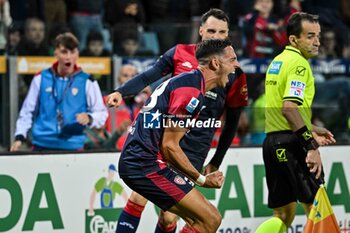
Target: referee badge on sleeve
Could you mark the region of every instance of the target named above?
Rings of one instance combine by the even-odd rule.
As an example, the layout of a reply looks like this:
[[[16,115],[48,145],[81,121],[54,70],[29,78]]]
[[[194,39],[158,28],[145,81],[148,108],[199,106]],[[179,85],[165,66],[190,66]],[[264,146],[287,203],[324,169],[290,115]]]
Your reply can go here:
[[[282,64],[282,62],[278,61],[273,61],[270,66],[268,72],[268,74],[275,74],[275,75],[279,74]]]
[[[304,97],[304,93],[306,85],[306,84],[298,80],[292,80],[290,83],[290,96],[292,96],[302,98]]]
[[[296,73],[295,71],[296,75],[300,76],[304,76],[305,74],[306,68],[302,66],[298,66],[296,69]]]

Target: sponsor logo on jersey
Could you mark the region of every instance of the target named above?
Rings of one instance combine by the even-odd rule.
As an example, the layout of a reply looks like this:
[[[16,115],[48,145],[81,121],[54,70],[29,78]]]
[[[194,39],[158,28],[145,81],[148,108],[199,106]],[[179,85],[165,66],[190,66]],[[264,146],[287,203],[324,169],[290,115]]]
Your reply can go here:
[[[205,97],[215,100],[217,99],[217,93],[211,91],[207,91],[205,94]]]
[[[186,107],[186,110],[191,113],[193,112],[198,105],[199,104],[199,100],[193,97],[192,97],[190,101]]]
[[[296,75],[300,76],[304,76],[305,74],[306,68],[302,66],[298,66],[296,69],[296,73],[295,71]]]
[[[162,160],[159,159],[155,161],[160,164],[164,164],[166,163]]]
[[[182,66],[187,67],[191,69],[193,68],[192,64],[190,62],[186,61],[187,62],[183,62],[182,65]]]
[[[282,62],[277,61],[273,61],[270,66],[268,72],[268,74],[279,74],[282,64]]]
[[[302,82],[297,80],[292,80],[290,84],[290,96],[301,98],[305,97],[304,96],[305,87],[306,87],[305,83]]]

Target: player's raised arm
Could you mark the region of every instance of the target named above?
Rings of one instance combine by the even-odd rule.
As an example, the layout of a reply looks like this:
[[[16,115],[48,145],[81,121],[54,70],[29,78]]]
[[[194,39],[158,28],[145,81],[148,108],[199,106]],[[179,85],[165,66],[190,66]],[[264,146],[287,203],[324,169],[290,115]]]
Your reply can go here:
[[[119,87],[112,93],[107,97],[107,105],[110,107],[119,107],[121,103],[123,97],[136,95],[147,86],[157,81],[168,74],[173,72],[174,63],[173,59],[175,51],[175,47],[173,47],[160,57],[153,66],[144,72],[141,73],[129,80]]]

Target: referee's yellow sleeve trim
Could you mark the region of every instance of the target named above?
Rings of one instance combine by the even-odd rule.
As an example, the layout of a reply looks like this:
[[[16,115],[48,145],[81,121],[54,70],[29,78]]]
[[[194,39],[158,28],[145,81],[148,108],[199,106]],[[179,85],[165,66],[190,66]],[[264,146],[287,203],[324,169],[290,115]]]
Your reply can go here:
[[[284,97],[283,100],[286,101],[286,100],[295,102],[299,105],[302,105],[303,103],[303,99],[295,97]]]

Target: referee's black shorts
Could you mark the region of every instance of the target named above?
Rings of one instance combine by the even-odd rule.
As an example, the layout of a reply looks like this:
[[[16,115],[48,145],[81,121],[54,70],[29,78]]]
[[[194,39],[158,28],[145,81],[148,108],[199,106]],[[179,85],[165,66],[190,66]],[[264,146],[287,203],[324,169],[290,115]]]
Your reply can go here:
[[[305,160],[307,153],[301,145],[295,135],[290,131],[282,131],[280,132],[268,133],[263,145],[263,156],[265,167],[267,184],[269,192],[268,197],[268,208],[276,208],[281,207],[292,202],[312,203],[319,187],[319,183],[315,178],[314,174],[310,173],[309,169],[306,164]]]

